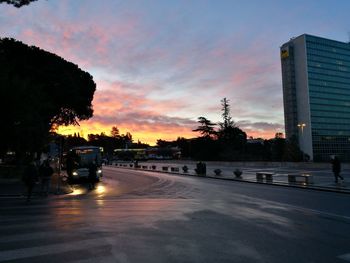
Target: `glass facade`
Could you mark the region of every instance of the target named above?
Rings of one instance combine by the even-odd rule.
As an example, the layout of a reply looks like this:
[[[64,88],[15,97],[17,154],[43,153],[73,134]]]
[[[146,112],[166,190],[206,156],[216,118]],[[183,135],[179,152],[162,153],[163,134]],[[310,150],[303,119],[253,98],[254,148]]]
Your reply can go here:
[[[304,47],[306,55],[307,85],[309,100],[310,124],[311,128],[313,159],[316,161],[328,161],[331,155],[336,155],[345,161],[350,161],[350,61],[350,44],[309,35],[303,35],[304,39]],[[287,45],[293,45],[293,39]],[[297,61],[294,65],[298,66]]]
[[[310,109],[312,129],[312,139],[314,155],[314,160],[328,160],[330,155],[337,155],[344,160],[350,160],[350,73],[350,44],[335,41],[307,35],[305,37],[306,42],[308,82],[310,101]]]

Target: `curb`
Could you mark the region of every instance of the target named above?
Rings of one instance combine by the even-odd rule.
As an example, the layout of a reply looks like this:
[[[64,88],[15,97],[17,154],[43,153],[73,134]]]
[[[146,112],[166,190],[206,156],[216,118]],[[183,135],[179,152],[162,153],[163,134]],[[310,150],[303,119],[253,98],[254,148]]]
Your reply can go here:
[[[345,190],[331,188],[327,187],[323,187],[308,185],[309,186],[303,185],[294,184],[274,183],[267,183],[255,181],[250,181],[242,179],[228,178],[219,177],[215,176],[199,176],[194,174],[177,172],[164,171],[138,168],[138,169],[127,167],[119,166],[115,166],[109,165],[111,166],[107,166],[107,167],[124,169],[138,171],[143,171],[161,173],[169,174],[174,175],[179,175],[196,177],[200,178],[217,179],[222,180],[239,182],[246,183],[258,184],[275,186],[278,187],[285,187],[303,189],[318,191],[329,192],[345,194],[350,194],[350,189],[343,189]]]

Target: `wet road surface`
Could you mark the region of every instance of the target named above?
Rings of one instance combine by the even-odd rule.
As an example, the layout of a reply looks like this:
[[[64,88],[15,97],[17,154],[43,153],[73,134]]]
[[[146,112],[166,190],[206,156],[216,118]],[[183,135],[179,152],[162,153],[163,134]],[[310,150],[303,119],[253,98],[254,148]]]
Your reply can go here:
[[[105,167],[103,181],[96,185],[96,190],[89,191],[86,185],[74,185],[74,192],[68,195],[34,199],[29,205],[19,198],[0,198],[0,262],[247,262],[350,262],[350,195],[321,192],[220,180],[164,174]]]

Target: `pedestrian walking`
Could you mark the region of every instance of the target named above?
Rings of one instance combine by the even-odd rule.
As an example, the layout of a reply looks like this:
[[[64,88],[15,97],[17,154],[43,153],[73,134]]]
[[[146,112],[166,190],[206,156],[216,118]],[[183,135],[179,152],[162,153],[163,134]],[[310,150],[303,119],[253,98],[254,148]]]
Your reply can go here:
[[[335,183],[338,183],[338,178],[342,179],[340,180],[344,180],[344,178],[340,175],[341,169],[341,163],[338,157],[336,156],[334,156],[331,162],[332,164],[332,169],[335,179]]]
[[[50,190],[51,178],[54,172],[53,168],[50,165],[49,160],[45,160],[42,164],[39,169],[39,174],[41,181],[41,193],[46,196],[48,196],[49,190]]]
[[[26,167],[23,176],[23,180],[26,186],[27,190],[27,202],[30,202],[34,186],[36,184],[38,177],[38,171],[35,162],[33,161]]]
[[[90,163],[89,168],[89,173],[88,177],[89,185],[89,189],[91,189],[91,190],[95,188],[95,184],[97,179],[97,166],[95,162],[91,162],[93,163]]]
[[[67,155],[66,164],[66,170],[69,177],[71,177],[73,172],[76,167],[76,157],[74,153],[73,152],[69,152]]]

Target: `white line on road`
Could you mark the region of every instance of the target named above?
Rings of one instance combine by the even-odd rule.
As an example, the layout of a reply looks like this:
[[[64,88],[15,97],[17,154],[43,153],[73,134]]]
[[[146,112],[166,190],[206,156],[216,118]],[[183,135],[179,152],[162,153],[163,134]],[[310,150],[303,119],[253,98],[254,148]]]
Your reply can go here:
[[[118,259],[113,256],[101,256],[103,257],[96,258],[96,257],[80,260],[72,261],[72,263],[93,263],[100,262],[107,263],[124,262],[128,262],[128,260],[126,258],[121,260],[120,258]],[[124,257],[126,257],[125,255]]]
[[[90,233],[91,231],[91,226],[82,227],[76,227],[73,232],[71,231],[54,230],[52,231],[39,231],[22,234],[18,234],[2,236],[0,238],[0,245],[2,243],[27,241],[41,239],[50,240],[50,239],[54,240],[58,238],[67,238],[67,240],[73,236],[78,236],[82,234],[80,233]]]
[[[315,214],[322,215],[334,218],[341,218],[346,220],[350,220],[350,217],[342,215],[329,212],[326,212],[314,209],[301,207],[299,206],[292,205],[286,204],[282,204],[284,205],[295,209],[303,212],[307,212]]]
[[[19,249],[4,251],[0,251],[0,261],[5,261],[22,259],[31,257],[42,256],[46,255],[63,253],[71,251],[85,249],[83,250],[88,250],[91,248],[97,247],[107,243],[105,238],[94,238],[96,239],[85,240],[81,240],[73,242],[68,242],[61,244],[48,245],[44,246],[36,247],[31,247]]]

